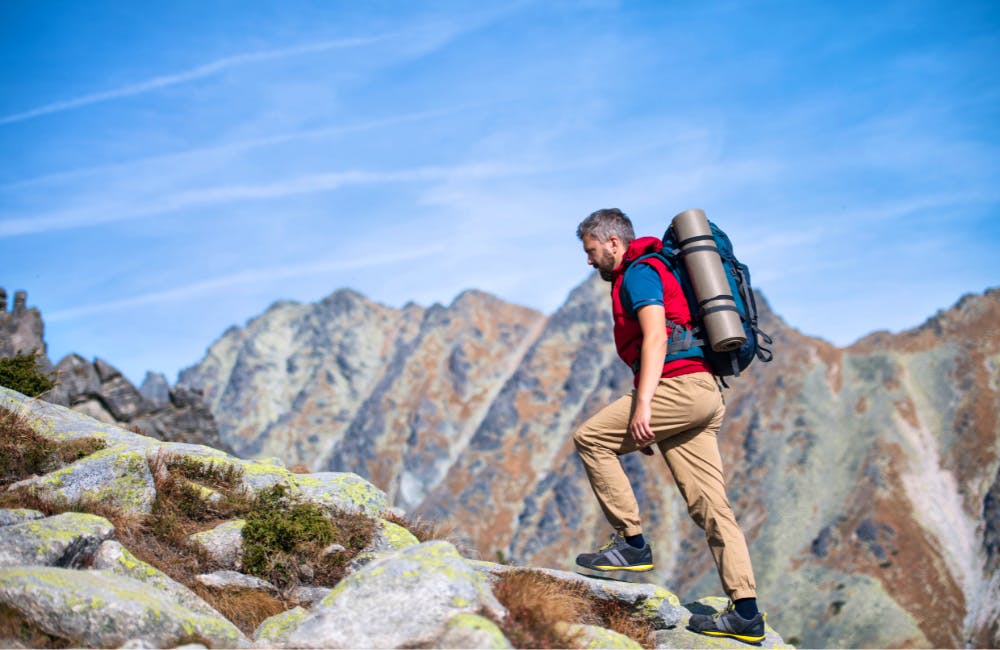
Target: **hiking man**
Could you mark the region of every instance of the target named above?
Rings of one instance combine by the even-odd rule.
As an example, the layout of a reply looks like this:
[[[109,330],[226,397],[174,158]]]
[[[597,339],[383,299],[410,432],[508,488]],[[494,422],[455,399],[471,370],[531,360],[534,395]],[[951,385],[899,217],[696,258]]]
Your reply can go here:
[[[574,435],[574,442],[600,506],[615,531],[609,543],[596,552],[580,554],[575,562],[581,567],[601,571],[619,570],[644,571],[653,570],[651,546],[644,539],[637,501],[618,457],[638,449],[651,456],[653,444],[659,448],[696,524],[704,530],[724,589],[733,603],[726,612],[714,616],[692,615],[689,626],[698,632],[756,642],[764,638],[764,616],[758,611],[754,576],[745,539],[726,496],[722,463],[716,437],[723,421],[725,409],[721,393],[708,365],[701,356],[667,357],[667,319],[689,329],[692,318],[681,287],[669,269],[656,257],[634,263],[638,257],[661,250],[661,240],[651,237],[635,238],[632,222],[618,209],[603,209],[589,215],[576,229],[589,262],[611,286],[615,342],[620,356],[635,372],[634,390],[593,415]]]

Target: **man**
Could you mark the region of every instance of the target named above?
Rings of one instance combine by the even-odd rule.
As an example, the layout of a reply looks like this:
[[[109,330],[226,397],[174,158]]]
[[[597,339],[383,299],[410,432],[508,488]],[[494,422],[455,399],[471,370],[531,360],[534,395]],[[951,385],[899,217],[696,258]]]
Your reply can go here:
[[[679,283],[658,257],[642,258],[663,248],[660,240],[649,236],[636,239],[630,219],[617,208],[595,211],[579,225],[577,232],[589,262],[611,286],[615,341],[620,357],[636,372],[634,389],[590,418],[574,435],[574,442],[600,506],[615,531],[609,543],[596,552],[578,555],[577,564],[588,569],[646,571],[653,569],[651,548],[644,538],[637,503],[618,456],[640,449],[651,456],[654,443],[659,448],[696,524],[705,531],[723,586],[733,605],[725,612],[714,616],[692,615],[689,626],[698,632],[756,642],[764,638],[764,615],[757,610],[755,582],[745,537],[736,521],[726,495],[722,464],[716,437],[722,423],[725,410],[720,390],[699,349],[667,355],[668,336],[667,319],[687,329],[692,325],[690,311]]]

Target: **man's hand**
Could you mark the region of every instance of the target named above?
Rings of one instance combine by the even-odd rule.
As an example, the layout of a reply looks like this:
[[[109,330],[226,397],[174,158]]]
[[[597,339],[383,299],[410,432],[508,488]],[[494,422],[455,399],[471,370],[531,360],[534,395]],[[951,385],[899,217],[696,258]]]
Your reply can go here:
[[[655,440],[655,435],[650,427],[651,413],[651,406],[649,402],[641,401],[637,400],[633,414],[629,425],[629,429],[632,436],[640,450],[648,455],[652,455],[652,450],[648,448],[648,444]]]

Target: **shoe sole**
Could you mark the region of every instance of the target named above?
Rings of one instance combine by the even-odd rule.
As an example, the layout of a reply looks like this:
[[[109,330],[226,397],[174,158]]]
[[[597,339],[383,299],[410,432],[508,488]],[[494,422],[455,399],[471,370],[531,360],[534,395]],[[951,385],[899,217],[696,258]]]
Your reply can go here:
[[[762,641],[766,638],[766,635],[754,636],[742,635],[733,633],[729,633],[713,631],[702,631],[701,634],[717,637],[721,637],[734,638],[745,642],[758,643]]]
[[[584,568],[602,571],[611,571],[620,570],[638,572],[645,572],[653,570],[654,566],[653,564],[644,564],[642,565],[623,566],[603,565],[598,565],[590,566],[578,565]]]

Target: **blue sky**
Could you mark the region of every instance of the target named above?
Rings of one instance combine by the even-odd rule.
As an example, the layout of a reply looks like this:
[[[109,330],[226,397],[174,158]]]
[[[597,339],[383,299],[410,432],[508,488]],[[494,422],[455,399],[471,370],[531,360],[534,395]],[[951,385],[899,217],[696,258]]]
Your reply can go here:
[[[794,327],[844,346],[873,330],[911,328],[964,295],[1000,284],[1000,90],[1000,4],[993,2],[311,2],[58,2],[6,0],[0,11],[0,287],[26,290],[45,318],[50,357],[74,353],[107,359],[138,383],[148,369],[165,373],[171,381],[231,325],[241,325],[277,300],[314,301],[346,286],[388,305],[448,303],[463,289],[477,288],[551,314],[589,271],[574,233],[577,222],[597,208],[618,206],[631,216],[641,234],[660,234],[674,213],[699,206],[727,230],[773,308]]]

